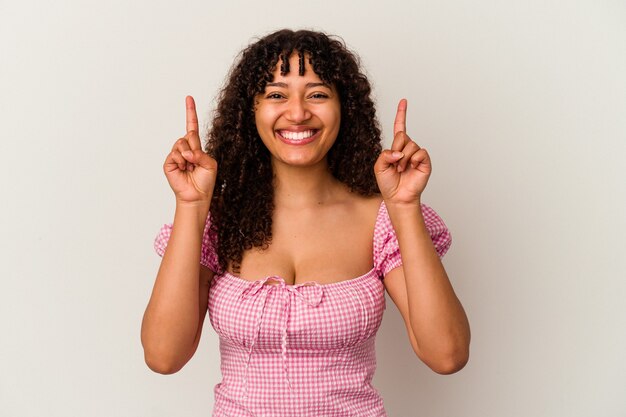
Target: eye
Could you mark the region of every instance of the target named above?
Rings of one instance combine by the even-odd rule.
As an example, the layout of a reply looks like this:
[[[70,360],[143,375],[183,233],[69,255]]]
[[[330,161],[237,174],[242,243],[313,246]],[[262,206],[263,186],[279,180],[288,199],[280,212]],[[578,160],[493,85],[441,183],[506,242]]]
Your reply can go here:
[[[318,92],[310,95],[310,98],[315,99],[323,99],[328,98],[328,95],[320,92]]]
[[[281,99],[285,97],[281,94],[276,92],[271,92],[273,93],[269,93],[266,97],[268,99]]]

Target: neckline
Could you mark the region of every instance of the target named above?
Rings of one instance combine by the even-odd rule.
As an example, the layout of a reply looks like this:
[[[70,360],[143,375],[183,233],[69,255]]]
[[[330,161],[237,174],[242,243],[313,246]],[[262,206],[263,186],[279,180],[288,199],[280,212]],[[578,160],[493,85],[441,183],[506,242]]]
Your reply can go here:
[[[376,267],[374,264],[371,269],[364,274],[358,276],[335,282],[322,284],[315,281],[307,281],[300,283],[289,284],[285,283],[285,286],[292,287],[313,286],[315,285],[305,285],[312,283],[322,287],[335,287],[345,285],[349,283],[357,282],[371,275],[377,276],[376,271]],[[221,276],[230,278],[240,282],[247,283],[251,285],[263,280],[264,278],[257,280],[249,280],[235,275],[225,270],[221,275]],[[379,225],[380,218],[384,208],[386,209],[384,202],[384,199],[382,199],[378,209],[372,238],[372,242],[374,242]],[[270,275],[270,276],[282,279],[284,282],[284,278],[276,275]],[[375,259],[374,254],[372,253],[374,261]],[[372,250],[374,251],[374,244]]]
[[[327,283],[320,283],[316,281],[306,281],[301,283],[289,284],[285,283],[285,286],[294,288],[297,287],[318,286],[326,288],[327,287],[336,287],[346,285],[363,280],[373,275],[378,279],[376,272],[376,268],[374,267],[364,274],[359,276],[335,282]],[[227,271],[221,274],[222,277],[227,277],[236,281],[252,285],[264,280],[265,278],[253,281],[242,278],[235,275]],[[281,277],[277,276],[270,276],[278,278],[285,280]],[[314,285],[306,285],[308,284],[316,284]]]

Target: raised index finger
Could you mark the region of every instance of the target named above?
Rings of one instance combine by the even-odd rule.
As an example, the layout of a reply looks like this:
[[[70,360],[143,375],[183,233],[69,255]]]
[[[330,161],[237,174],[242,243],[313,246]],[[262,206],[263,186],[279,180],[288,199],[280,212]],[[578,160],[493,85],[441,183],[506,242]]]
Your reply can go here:
[[[198,120],[196,111],[195,102],[192,96],[186,96],[186,132],[188,133],[192,131],[198,132]]]
[[[399,132],[406,132],[406,121],[407,99],[401,99],[398,105],[397,111],[394,123],[394,137]]]

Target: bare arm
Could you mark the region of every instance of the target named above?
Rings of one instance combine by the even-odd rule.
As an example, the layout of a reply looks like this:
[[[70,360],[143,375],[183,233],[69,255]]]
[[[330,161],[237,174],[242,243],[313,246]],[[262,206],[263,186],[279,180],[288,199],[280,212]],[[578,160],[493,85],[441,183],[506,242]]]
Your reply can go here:
[[[166,374],[177,372],[186,364],[193,355],[199,343],[203,323],[206,315],[209,284],[213,277],[213,272],[200,264],[201,245],[217,173],[217,162],[202,151],[198,130],[198,123],[194,99],[189,95],[185,100],[186,106],[186,135],[176,141],[163,166],[164,172],[170,185],[176,196],[176,212],[170,237],[160,265],[150,300],[144,314],[141,331],[141,338],[146,363],[154,371]]]
[[[397,234],[398,242],[404,265],[389,272],[385,279],[390,294],[394,292],[400,294],[393,302],[402,302],[399,308],[409,329],[409,335],[416,354],[433,370],[444,375],[460,370],[469,359],[470,328],[465,312],[453,289],[426,227],[418,201],[417,206],[397,207],[390,205],[388,211]]]
[[[170,238],[157,275],[152,294],[144,315],[141,332],[141,338],[147,365],[156,372],[167,374],[177,372],[191,359],[198,345],[207,308],[208,289],[214,273],[200,263],[200,255],[202,236],[209,207],[199,207],[178,205]]]
[[[389,272],[384,280],[387,290],[401,312],[408,330],[411,343],[418,357],[437,373],[447,374],[460,370],[469,359],[470,328],[465,312],[454,292],[446,272],[434,247],[422,214],[420,200],[432,170],[432,164],[428,152],[415,143],[406,133],[406,122],[407,102],[403,99],[399,102],[394,125],[394,138],[391,149],[382,151],[373,169],[398,240],[403,265]]]

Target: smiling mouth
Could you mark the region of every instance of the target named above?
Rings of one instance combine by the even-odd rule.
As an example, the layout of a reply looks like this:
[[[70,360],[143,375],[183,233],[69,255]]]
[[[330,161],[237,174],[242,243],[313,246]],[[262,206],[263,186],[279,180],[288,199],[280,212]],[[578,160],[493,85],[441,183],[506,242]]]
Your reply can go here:
[[[301,131],[297,132],[286,130],[278,130],[277,133],[284,139],[291,141],[303,141],[310,138],[316,134],[319,131],[315,129],[311,129],[309,130]]]

